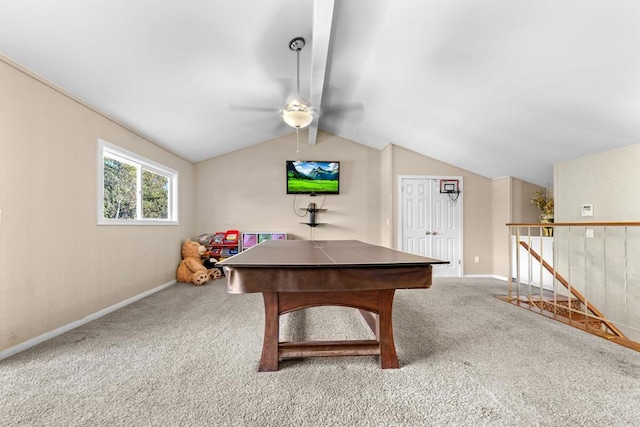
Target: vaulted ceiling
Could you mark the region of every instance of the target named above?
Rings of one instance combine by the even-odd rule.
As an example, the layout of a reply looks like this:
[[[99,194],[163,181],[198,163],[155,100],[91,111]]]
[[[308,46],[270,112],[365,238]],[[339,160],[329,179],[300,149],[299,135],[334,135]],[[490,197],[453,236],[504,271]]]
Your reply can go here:
[[[289,49],[289,40],[301,35],[307,42],[300,54],[300,91],[319,112],[308,130],[301,133],[306,143],[321,144],[318,129],[379,149],[392,143],[490,178],[513,176],[545,186],[551,185],[553,163],[640,142],[640,2],[636,0],[335,0],[256,0],[234,1],[192,0],[1,0],[0,5],[0,52],[174,153],[194,163],[294,132],[283,123],[279,111],[296,88],[296,54]]]

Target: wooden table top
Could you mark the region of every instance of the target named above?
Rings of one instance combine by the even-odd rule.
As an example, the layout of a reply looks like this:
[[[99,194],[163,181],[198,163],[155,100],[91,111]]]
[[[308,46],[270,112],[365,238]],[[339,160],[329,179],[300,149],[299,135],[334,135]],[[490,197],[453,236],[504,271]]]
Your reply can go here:
[[[355,240],[330,240],[318,241],[296,240],[270,240],[253,247],[221,262],[222,266],[236,267],[259,268],[271,267],[275,268],[292,267],[347,267],[422,266],[436,264],[447,264],[447,261],[412,254]]]
[[[223,266],[227,280],[227,293],[274,292],[319,292],[413,288],[427,288],[431,286],[431,269],[433,264],[447,264],[447,261],[410,254],[399,251],[354,240],[301,241],[273,241],[264,242],[219,263]]]

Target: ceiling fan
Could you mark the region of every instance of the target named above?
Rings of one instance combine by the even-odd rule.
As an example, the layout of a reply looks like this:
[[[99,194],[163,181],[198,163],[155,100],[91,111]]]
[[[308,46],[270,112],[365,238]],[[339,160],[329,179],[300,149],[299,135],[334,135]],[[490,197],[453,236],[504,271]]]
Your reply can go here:
[[[300,52],[305,45],[305,39],[301,37],[296,37],[290,41],[289,46],[290,50],[296,52],[297,60],[296,96],[288,100],[283,108],[280,112],[286,124],[298,130],[307,127],[313,120],[315,112],[310,103],[300,97]]]
[[[304,37],[296,37],[289,42],[289,48],[296,53],[297,64],[296,85],[296,94],[288,97],[283,108],[250,106],[234,104],[229,105],[229,110],[243,111],[279,113],[283,119],[284,123],[294,128],[299,129],[307,127],[313,120],[317,112],[306,99],[300,96],[300,52],[306,43]]]
[[[279,109],[274,108],[250,107],[239,105],[229,105],[229,109],[236,110],[262,112],[278,112],[282,118],[284,123],[296,130],[297,145],[299,148],[299,130],[308,127],[320,114],[320,109],[315,107],[308,101],[300,95],[300,53],[305,46],[306,42],[303,37],[295,37],[288,44],[290,50],[296,53],[296,90],[295,95],[291,96],[287,99],[283,108]],[[330,114],[343,116],[351,113],[350,117],[363,114],[364,109],[361,103],[344,106],[337,106],[329,111],[324,111],[324,114]]]
[[[296,52],[297,58],[296,95],[288,99],[284,108],[279,111],[285,123],[298,131],[310,125],[316,117],[318,119],[322,111],[322,117],[335,116],[345,117],[353,123],[362,120],[364,113],[364,105],[360,102],[348,104],[335,104],[329,109],[320,108],[315,106],[300,96],[300,52],[305,45],[305,39],[301,37],[296,37],[289,42],[289,49]]]
[[[297,152],[299,152],[299,130],[308,127],[312,122],[317,112],[306,99],[300,96],[300,52],[306,43],[304,37],[296,37],[289,42],[289,49],[296,53],[297,66],[296,69],[296,92],[294,96],[290,96],[286,101],[284,107],[280,109],[272,108],[250,107],[239,105],[228,105],[231,110],[263,112],[279,112],[285,124],[296,130],[297,146]]]

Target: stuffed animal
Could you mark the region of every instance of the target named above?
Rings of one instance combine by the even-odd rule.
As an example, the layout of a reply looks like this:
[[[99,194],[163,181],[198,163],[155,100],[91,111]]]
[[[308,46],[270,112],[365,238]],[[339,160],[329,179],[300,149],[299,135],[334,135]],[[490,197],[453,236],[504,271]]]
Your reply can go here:
[[[202,285],[210,280],[210,273],[203,264],[202,255],[206,254],[206,248],[195,241],[188,239],[183,244],[181,253],[183,258],[178,267],[176,277],[178,282],[191,283],[197,286]]]

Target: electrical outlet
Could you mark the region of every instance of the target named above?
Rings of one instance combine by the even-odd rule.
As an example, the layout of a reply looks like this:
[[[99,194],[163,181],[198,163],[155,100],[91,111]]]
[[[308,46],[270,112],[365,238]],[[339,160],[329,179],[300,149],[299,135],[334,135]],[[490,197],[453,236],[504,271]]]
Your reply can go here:
[[[474,258],[474,262],[477,263],[481,262],[480,261],[480,260],[479,256],[475,256]]]
[[[585,231],[585,238],[589,239],[593,239],[594,237],[594,230],[592,229],[587,228]]]

